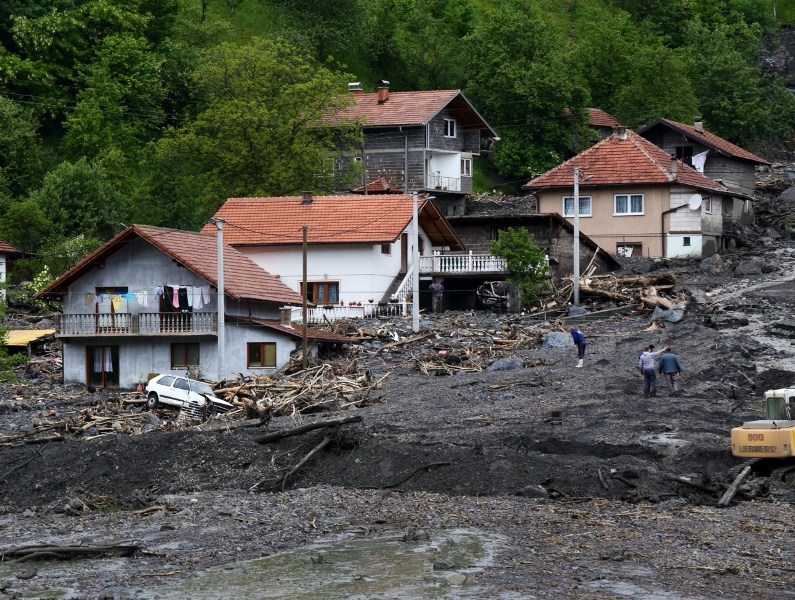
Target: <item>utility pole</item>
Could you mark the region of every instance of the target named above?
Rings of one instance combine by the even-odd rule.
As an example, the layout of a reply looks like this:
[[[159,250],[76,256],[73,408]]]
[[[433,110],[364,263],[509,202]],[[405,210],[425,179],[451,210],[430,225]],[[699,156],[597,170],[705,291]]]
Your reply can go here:
[[[579,244],[580,240],[579,217],[579,167],[574,167],[574,196],[573,200],[574,206],[574,230],[573,253],[573,305],[579,306],[580,276],[580,249]]]
[[[303,357],[302,364],[304,371],[308,366],[307,348],[308,330],[308,315],[307,296],[308,292],[307,271],[308,262],[307,258],[308,232],[308,226],[304,225],[302,229],[303,233],[303,286],[303,310],[302,349],[302,355]]]
[[[411,230],[412,246],[412,289],[413,293],[412,308],[412,325],[414,333],[419,331],[419,249],[418,243],[419,239],[418,214],[418,194],[416,191],[412,193],[412,226]]]
[[[218,349],[218,380],[221,381],[225,380],[225,298],[224,283],[223,226],[225,222],[223,219],[213,218],[209,221],[216,226],[218,231],[217,240],[217,292],[218,290],[217,305],[218,339],[217,347]]]

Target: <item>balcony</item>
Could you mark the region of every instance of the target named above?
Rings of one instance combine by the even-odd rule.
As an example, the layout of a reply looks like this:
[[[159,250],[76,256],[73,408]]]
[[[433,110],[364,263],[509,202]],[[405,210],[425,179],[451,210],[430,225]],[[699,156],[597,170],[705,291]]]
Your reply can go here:
[[[433,256],[426,256],[420,257],[420,274],[457,275],[498,274],[503,275],[507,273],[507,264],[504,258],[488,254],[475,254],[471,252],[464,254],[441,254],[436,251]]]
[[[452,191],[461,191],[461,179],[459,178],[449,177],[436,174],[427,176],[426,187],[430,189]]]
[[[56,337],[93,336],[113,336],[186,335],[204,335],[217,333],[217,314],[213,312],[191,312],[187,313],[148,313],[132,314],[128,313],[74,314],[65,314],[56,316]]]

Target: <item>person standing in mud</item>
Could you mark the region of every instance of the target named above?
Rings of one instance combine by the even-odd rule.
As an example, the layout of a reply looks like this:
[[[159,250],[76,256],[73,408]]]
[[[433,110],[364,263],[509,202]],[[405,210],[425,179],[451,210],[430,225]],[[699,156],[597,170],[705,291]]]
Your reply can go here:
[[[679,392],[677,378],[681,373],[681,367],[677,356],[672,352],[670,347],[666,347],[661,357],[659,367],[659,373],[663,375],[667,383],[670,396],[678,396]]]
[[[663,353],[666,349],[658,351],[654,351],[654,345],[650,344],[639,357],[639,366],[644,379],[644,397],[656,396],[656,382],[655,359]]]
[[[575,366],[578,368],[582,368],[584,359],[585,350],[587,343],[586,338],[584,334],[580,329],[576,328],[571,328],[570,330],[574,343],[577,348],[578,358],[578,364]]]

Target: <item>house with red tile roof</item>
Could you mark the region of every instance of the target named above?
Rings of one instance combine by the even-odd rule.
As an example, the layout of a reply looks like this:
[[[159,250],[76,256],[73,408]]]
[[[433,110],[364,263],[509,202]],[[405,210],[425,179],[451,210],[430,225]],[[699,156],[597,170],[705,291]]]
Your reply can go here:
[[[617,127],[624,127],[624,125],[614,117],[602,109],[594,108],[589,108],[588,113],[589,117],[588,124],[597,131],[602,139],[612,134]]]
[[[705,257],[731,246],[733,242],[730,234],[724,227],[724,215],[731,207],[734,198],[748,198],[711,179],[634,132],[619,127],[617,132],[567,161],[527,183],[524,188],[533,192],[537,198],[539,213],[558,213],[573,222],[575,201],[574,196],[575,168],[578,174],[579,218],[580,230],[589,236],[602,248],[618,256],[671,257]]]
[[[755,174],[757,167],[771,165],[769,161],[730,142],[706,130],[701,117],[695,117],[693,126],[661,118],[641,128],[639,134],[661,148],[667,153],[683,161],[705,175],[747,198],[753,198],[755,191]],[[753,201],[737,197],[726,214],[730,219],[742,224],[752,223],[754,219]]]
[[[356,84],[352,84],[353,104],[328,119],[331,125],[357,124],[362,128],[363,140],[362,147],[350,150],[350,162],[359,164],[362,170],[362,186],[381,178],[388,181],[390,187],[406,191],[426,191],[435,194],[435,201],[444,214],[463,213],[465,196],[472,191],[473,157],[480,155],[483,147],[499,139],[496,133],[460,90],[442,90],[395,92],[390,91],[389,82],[381,81],[376,93],[364,93]],[[342,165],[343,171],[351,167]]]
[[[229,244],[223,246],[220,272],[218,245],[216,236],[156,227],[135,225],[123,231],[42,290],[37,297],[63,301],[63,311],[57,320],[56,336],[62,340],[64,381],[102,388],[133,388],[154,373],[191,374],[197,378],[216,380],[271,373],[288,363],[292,352],[303,347],[302,330],[281,322],[281,312],[284,306],[300,306],[304,299],[276,276],[269,274]],[[340,343],[348,339],[310,329],[307,347],[316,352],[318,343]],[[219,318],[219,289],[223,290],[223,318]]]
[[[312,303],[329,307],[340,304],[389,302],[411,273],[413,197],[405,194],[315,196],[308,193],[302,196],[246,198],[229,198],[213,217],[224,221],[224,242],[234,247],[263,269],[279,275],[281,281],[297,294],[303,291],[303,235],[306,228],[307,296]],[[434,257],[434,252],[464,250],[461,242],[434,203],[423,197],[418,199],[418,253],[421,259]],[[431,275],[421,272],[421,287],[430,283]],[[215,235],[215,226],[207,224],[201,233]]]

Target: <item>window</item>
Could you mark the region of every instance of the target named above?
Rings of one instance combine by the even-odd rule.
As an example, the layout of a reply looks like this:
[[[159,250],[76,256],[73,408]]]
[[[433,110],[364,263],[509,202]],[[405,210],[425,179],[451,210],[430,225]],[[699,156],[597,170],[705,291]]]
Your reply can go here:
[[[247,343],[247,362],[248,368],[276,368],[276,343],[272,342],[262,342],[260,343]]]
[[[189,382],[185,379],[181,378],[177,378],[173,386],[174,388],[183,390],[188,391],[190,390],[190,386]]]
[[[354,156],[353,158],[353,162],[356,163],[361,163],[362,161],[362,157],[360,156]]]
[[[688,236],[684,236],[682,245],[686,247],[692,246],[691,245],[691,238]]]
[[[677,146],[675,150],[676,152],[676,158],[682,160],[688,164],[692,166],[693,146]]]
[[[444,121],[444,137],[452,138],[456,138],[456,123],[453,119],[449,119],[445,118]]]
[[[175,343],[171,345],[171,368],[174,369],[186,368],[190,366],[195,366],[200,364],[199,357],[199,343]]]
[[[324,282],[308,282],[307,297],[308,301],[318,305],[329,304],[335,304],[339,302],[339,282]],[[301,285],[301,291],[303,294],[303,282]]]
[[[391,255],[391,244],[381,244],[381,254],[386,255]]]
[[[710,214],[712,213],[713,209],[712,197],[707,195],[704,199],[704,209],[705,213]]]
[[[461,162],[461,175],[465,177],[472,177],[472,160],[469,158],[462,158],[460,162]]]
[[[615,215],[640,215],[644,214],[644,199],[642,194],[632,194],[628,195],[615,195],[614,212]]]
[[[579,212],[580,216],[591,216],[591,196],[579,196]],[[574,197],[564,197],[564,216],[569,217],[574,217]]]

